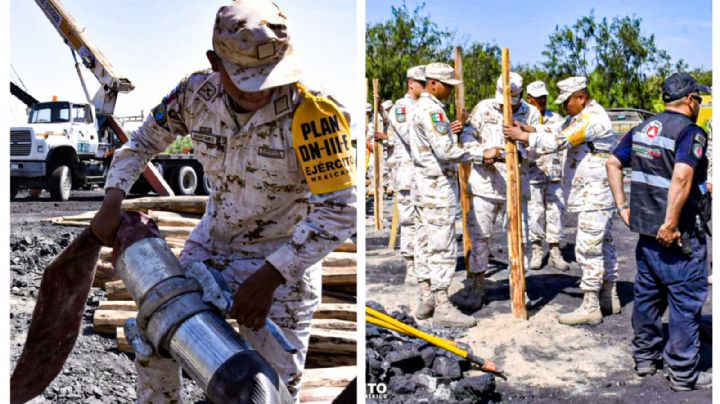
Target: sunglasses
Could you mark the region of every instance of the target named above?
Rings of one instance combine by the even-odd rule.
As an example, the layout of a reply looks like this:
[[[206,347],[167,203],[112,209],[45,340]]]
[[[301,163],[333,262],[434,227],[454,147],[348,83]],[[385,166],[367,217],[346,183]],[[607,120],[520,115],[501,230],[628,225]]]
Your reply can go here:
[[[696,101],[700,104],[702,104],[702,97],[698,95],[689,95],[692,99]]]

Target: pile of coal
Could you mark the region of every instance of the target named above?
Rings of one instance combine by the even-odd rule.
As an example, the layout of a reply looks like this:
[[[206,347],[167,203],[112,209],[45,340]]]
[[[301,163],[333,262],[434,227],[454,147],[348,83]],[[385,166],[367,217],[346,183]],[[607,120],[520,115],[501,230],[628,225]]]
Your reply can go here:
[[[495,401],[495,377],[490,374],[479,376],[465,377],[465,372],[471,369],[471,363],[466,359],[419,339],[403,335],[368,323],[366,329],[366,363],[368,388],[366,394],[368,403],[406,403],[408,399],[419,402],[440,402],[447,401],[465,403],[472,403],[484,401]],[[401,310],[389,314],[393,318],[428,333],[450,340],[456,340],[463,332],[459,329],[432,329],[418,325],[414,318],[409,314],[409,308],[401,306]],[[388,314],[383,306],[370,300],[367,305],[375,310]],[[458,343],[462,349],[472,352],[468,344]]]

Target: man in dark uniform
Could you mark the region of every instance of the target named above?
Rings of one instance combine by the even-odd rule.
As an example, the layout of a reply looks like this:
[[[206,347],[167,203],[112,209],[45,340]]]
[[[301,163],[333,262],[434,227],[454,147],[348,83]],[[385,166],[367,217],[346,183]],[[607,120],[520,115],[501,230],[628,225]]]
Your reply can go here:
[[[688,73],[675,73],[664,82],[662,98],[665,103],[665,111],[648,119],[628,132],[623,138],[607,162],[608,179],[619,214],[631,230],[640,234],[636,249],[637,271],[634,289],[635,294],[632,321],[634,336],[632,344],[637,373],[640,377],[655,374],[664,359],[669,386],[676,391],[711,388],[711,374],[699,372],[699,326],[702,306],[707,296],[707,248],[704,233],[699,228],[698,203],[702,195],[707,173],[707,133],[695,124],[701,105],[700,92],[710,92],[709,88],[700,85]],[[631,189],[629,206],[623,187],[623,167],[632,167]],[[663,340],[662,315],[669,307],[669,334],[666,344]]]

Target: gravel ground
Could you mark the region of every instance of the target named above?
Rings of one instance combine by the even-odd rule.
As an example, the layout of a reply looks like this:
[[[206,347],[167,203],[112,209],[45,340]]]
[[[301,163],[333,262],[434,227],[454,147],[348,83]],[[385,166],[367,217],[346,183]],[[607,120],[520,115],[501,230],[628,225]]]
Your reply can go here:
[[[613,235],[619,263],[619,291],[622,308],[622,314],[606,317],[601,325],[573,327],[560,325],[555,319],[556,314],[572,310],[582,302],[582,292],[579,287],[581,272],[574,260],[574,239],[576,218],[570,215],[564,227],[563,254],[571,264],[569,272],[560,272],[549,266],[537,271],[529,271],[526,276],[527,290],[531,303],[528,308],[529,321],[517,320],[511,315],[506,248],[506,233],[499,232],[493,236],[491,249],[493,257],[486,285],[490,302],[480,310],[471,314],[479,323],[456,340],[469,344],[477,355],[495,360],[507,371],[508,381],[498,381],[494,401],[546,403],[558,402],[593,403],[629,403],[648,402],[711,403],[711,390],[674,393],[660,374],[641,379],[634,374],[631,354],[633,291],[633,282],[636,270],[634,252],[637,236],[629,231],[617,217],[613,224]],[[367,256],[366,277],[367,299],[383,304],[388,311],[401,310],[401,305],[416,306],[418,287],[404,288],[404,263],[398,251],[390,252],[387,248],[392,207],[390,199],[386,197],[384,231],[374,231],[371,201],[366,206],[366,240]],[[458,264],[450,291],[454,302],[461,302],[466,275],[462,258],[458,256]],[[712,371],[711,335],[702,333],[701,369]],[[703,308],[703,315],[711,315],[712,296],[711,292]],[[457,221],[458,249],[461,255],[461,223]],[[419,321],[421,325],[430,326],[430,321]],[[483,374],[472,370],[468,375]]]
[[[11,370],[15,367],[24,343],[43,271],[47,264],[69,244],[83,228],[60,226],[39,222],[44,218],[77,214],[100,208],[103,193],[99,190],[89,191],[74,191],[71,200],[64,202],[49,201],[49,195],[45,192],[38,198],[30,198],[26,192],[22,192],[11,203],[10,267],[10,344]],[[93,287],[88,298],[84,318],[76,344],[61,372],[45,391],[42,396],[38,396],[33,402],[72,403],[130,403],[136,400],[135,387],[136,376],[133,364],[134,355],[117,351],[115,338],[95,333],[92,324],[93,312],[101,300],[106,300],[105,291]],[[203,392],[189,378],[184,378],[186,402],[201,402],[204,398]]]

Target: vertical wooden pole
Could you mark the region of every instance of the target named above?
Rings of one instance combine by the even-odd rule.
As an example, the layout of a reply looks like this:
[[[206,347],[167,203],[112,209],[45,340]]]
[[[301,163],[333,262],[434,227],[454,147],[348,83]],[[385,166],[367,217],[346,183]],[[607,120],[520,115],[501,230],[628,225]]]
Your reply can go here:
[[[472,208],[472,200],[468,190],[468,181],[470,173],[472,169],[472,163],[460,163],[459,168],[459,189],[461,210],[461,214],[463,229],[463,254],[467,277],[470,276],[470,259],[472,248],[472,244],[469,229],[469,214]],[[455,87],[455,102],[456,120],[464,121],[463,111],[465,107],[464,102],[464,84]],[[458,80],[463,80],[463,69],[462,48],[458,46],[455,49],[455,75]]]
[[[522,218],[521,195],[521,188],[517,146],[515,142],[507,141],[505,145],[507,173],[507,208],[509,231],[509,259],[511,264],[510,279],[512,306],[512,310],[514,317],[527,320],[528,316],[525,304],[525,292],[526,286],[524,272],[524,254],[522,242],[522,231],[521,222]],[[502,48],[503,90],[503,109],[504,123],[512,126],[513,118],[511,96],[509,48]]]
[[[383,146],[380,140],[373,140],[374,168],[374,211],[375,229],[380,231],[383,227],[383,207],[384,199],[382,181]],[[374,130],[379,132],[379,113],[380,109],[379,94],[379,79],[373,79],[373,96]]]
[[[398,232],[399,224],[399,214],[398,195],[399,191],[396,191],[394,197],[393,209],[392,216],[391,226],[389,240],[388,249],[392,251],[395,250]],[[407,237],[404,234],[403,237]]]

